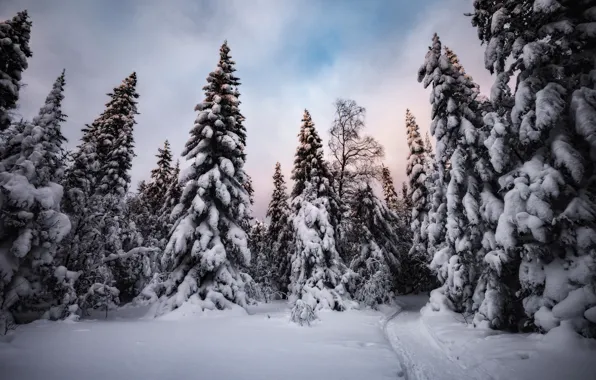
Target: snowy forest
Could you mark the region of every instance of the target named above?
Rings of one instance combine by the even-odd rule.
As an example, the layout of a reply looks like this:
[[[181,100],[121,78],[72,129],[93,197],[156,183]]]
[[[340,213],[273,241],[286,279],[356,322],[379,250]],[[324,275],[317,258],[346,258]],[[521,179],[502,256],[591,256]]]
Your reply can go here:
[[[95,310],[107,315],[123,305],[147,305],[156,318],[191,305],[202,310],[228,310],[283,299],[290,307],[289,319],[297,325],[313,325],[323,312],[382,307],[391,304],[397,295],[430,294],[426,309],[439,313],[446,310],[459,314],[471,326],[509,332],[543,334],[561,326],[586,338],[596,338],[596,0],[491,1],[476,0],[466,20],[472,23],[485,50],[485,66],[495,81],[485,97],[454,52],[435,34],[415,76],[430,95],[430,134],[423,135],[411,110],[402,110],[407,142],[407,182],[395,185],[391,168],[384,164],[385,147],[366,130],[366,109],[351,99],[337,98],[331,127],[318,125],[307,109],[293,127],[298,133],[291,178],[284,178],[280,163],[271,169],[274,188],[264,220],[257,220],[251,212],[254,192],[250,175],[245,171],[247,134],[241,103],[241,84],[228,42],[222,43],[214,70],[207,75],[182,157],[174,157],[168,140],[158,149],[150,180],[131,185],[137,106],[144,98],[137,91],[137,74],[133,72],[107,94],[104,111],[82,127],[83,136],[74,150],[68,150],[61,128],[66,119],[61,103],[68,94],[68,68],[60,73],[32,121],[15,117],[24,72],[35,54],[28,45],[36,24],[25,10],[0,23],[0,334],[5,335],[20,325],[39,320],[79,321]]]

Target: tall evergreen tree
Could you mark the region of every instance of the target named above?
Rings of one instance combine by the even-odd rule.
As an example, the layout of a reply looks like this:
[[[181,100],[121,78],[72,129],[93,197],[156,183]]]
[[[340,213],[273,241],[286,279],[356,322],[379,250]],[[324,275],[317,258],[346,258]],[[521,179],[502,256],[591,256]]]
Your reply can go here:
[[[151,171],[151,181],[144,193],[146,194],[146,200],[155,215],[164,205],[166,193],[170,184],[173,169],[171,165],[172,161],[172,155],[169,142],[166,140],[163,148],[158,148],[158,154],[155,156],[158,158],[157,167]]]
[[[171,230],[178,217],[178,213],[174,213],[175,207],[179,204],[182,193],[182,185],[180,182],[180,165],[178,159],[172,171],[169,181],[162,208],[159,212],[160,216],[159,223],[164,229],[163,237],[169,238]]]
[[[444,183],[446,164],[451,164],[450,179],[446,194],[447,206],[447,246],[436,254],[432,264],[439,269],[439,275],[445,282],[442,290],[454,310],[461,312],[473,312],[473,295],[478,275],[478,268],[485,253],[482,243],[484,228],[480,213],[480,194],[482,190],[484,173],[478,170],[476,152],[476,148],[481,141],[478,130],[482,125],[477,101],[478,86],[462,73],[461,69],[453,65],[447,55],[442,53],[439,38],[435,33],[432,46],[428,51],[425,62],[419,70],[419,81],[424,80],[425,88],[432,84],[433,94],[431,98],[432,114],[431,132],[437,139],[437,154],[439,162],[439,174]]]
[[[356,286],[355,298],[367,306],[375,307],[379,304],[391,302],[397,282],[396,277],[400,275],[401,265],[401,258],[406,256],[409,246],[409,242],[403,240],[403,229],[399,225],[396,214],[389,209],[381,200],[374,195],[372,187],[365,182],[360,185],[350,206],[352,225],[348,235],[359,249],[350,266],[353,271],[358,274],[358,282]]]
[[[260,293],[259,297],[267,302],[272,298],[274,292],[273,283],[275,268],[274,268],[272,247],[268,245],[267,234],[268,226],[263,222],[256,220],[252,226],[249,235],[249,246],[251,253],[251,273],[254,281],[259,285]]]
[[[64,184],[67,190],[65,208],[73,222],[73,231],[68,240],[61,248],[70,267],[83,273],[77,282],[77,291],[80,296],[80,306],[84,308],[115,305],[119,302],[119,291],[114,285],[133,288],[143,264],[137,261],[143,259],[138,255],[124,256],[126,247],[124,243],[127,236],[135,235],[134,226],[123,219],[124,198],[130,181],[129,170],[132,164],[133,152],[133,128],[137,111],[136,74],[133,73],[114,89],[104,111],[92,124],[83,129],[82,142],[73,154],[73,164],[68,170]],[[127,260],[114,260],[118,257],[127,257]]]
[[[234,64],[229,58],[227,45],[223,44],[217,68],[207,77],[207,85],[203,88],[206,99],[195,108],[199,113],[183,153],[187,160],[193,161],[184,178],[185,187],[179,205],[179,216],[162,258],[162,264],[170,274],[163,288],[153,286],[145,292],[156,291],[163,293],[157,314],[161,314],[179,307],[191,297],[205,309],[226,309],[234,304],[245,306],[248,300],[244,290],[243,278],[238,271],[238,266],[250,263],[250,252],[247,245],[247,234],[240,226],[249,207],[249,197],[244,187],[245,174],[243,169],[245,156],[243,137],[237,133],[246,132],[237,122],[238,115],[237,80],[231,74]]]
[[[382,166],[382,182],[384,198],[386,204],[388,208],[394,212],[398,212],[399,204],[399,199],[393,183],[393,180],[389,168]]]
[[[292,232],[289,223],[289,208],[287,191],[285,181],[281,170],[281,166],[279,162],[276,162],[275,171],[273,176],[274,190],[268,208],[266,216],[269,218],[269,222],[266,235],[267,246],[271,247],[271,251],[273,256],[272,263],[274,270],[273,286],[282,293],[287,294],[290,275],[290,252],[292,236]]]
[[[409,254],[409,258],[415,267],[414,274],[415,272],[413,287],[417,290],[430,290],[430,286],[434,285],[428,265],[432,259],[428,255],[428,228],[429,222],[428,218],[429,206],[427,202],[428,198],[428,192],[427,185],[428,155],[419,132],[419,128],[414,117],[408,108],[406,111],[406,122],[407,140],[410,151],[406,171],[409,181],[408,192],[407,196],[412,203],[411,217],[412,245]]]
[[[136,122],[134,116],[138,114],[136,100],[139,96],[136,91],[137,79],[136,73],[134,72],[125,79],[122,84],[114,89],[113,93],[108,94],[111,99],[106,105],[106,109],[93,123],[91,127],[99,132],[98,141],[98,154],[101,165],[99,169],[99,193],[105,195],[109,194],[116,195],[121,198],[126,194],[130,181],[129,171],[132,165],[132,160],[135,154],[133,150],[134,146],[133,129]]]
[[[27,69],[28,65],[27,61],[32,55],[29,45],[31,28],[32,23],[26,10],[16,14],[12,19],[0,23],[0,127],[0,131],[4,131],[10,126],[11,120],[9,113],[16,108],[21,84],[21,78],[23,71]]]
[[[292,178],[294,182],[291,201],[292,223],[294,233],[290,283],[291,301],[294,305],[292,319],[299,323],[309,322],[312,318],[312,311],[323,308],[341,310],[345,308],[343,298],[349,295],[344,282],[347,269],[337,252],[335,239],[339,208],[337,198],[333,191],[331,175],[323,158],[323,146],[309,112],[305,110],[299,135],[299,145],[296,151]]]
[[[64,189],[54,181],[59,178],[65,164],[61,154],[64,141],[60,128],[66,116],[62,113],[61,106],[65,81],[63,73],[56,81],[42,108],[32,123],[25,123],[22,129],[12,140],[14,154],[4,159],[0,164],[0,190],[2,197],[0,204],[0,243],[3,259],[0,265],[0,325],[4,325],[12,319],[11,314],[18,308],[22,312],[44,313],[53,310],[52,316],[63,316],[66,297],[70,296],[69,281],[65,277],[68,271],[55,259],[57,244],[70,232],[71,224],[67,216],[60,211],[60,203]]]
[[[398,214],[403,215],[402,219],[407,226],[410,226],[411,222],[413,206],[412,198],[410,192],[407,182],[402,182],[401,194],[399,200],[399,210]]]
[[[545,1],[495,2],[480,0],[475,2],[472,23],[478,30],[479,39],[486,43],[485,64],[489,72],[498,74],[490,97],[496,110],[485,118],[492,129],[487,145],[494,168],[502,176],[499,182],[504,193],[504,211],[498,220],[495,250],[489,261],[493,274],[488,278],[481,311],[485,321],[497,327],[512,325],[518,317],[511,305],[522,306],[527,317],[526,326],[547,332],[566,320],[571,321],[574,328],[585,336],[596,336],[596,321],[586,319],[586,310],[594,305],[584,301],[589,297],[595,297],[594,269],[587,270],[592,274],[578,276],[579,272],[596,265],[593,253],[596,248],[596,207],[594,203],[596,191],[595,117],[594,48],[594,1]],[[507,83],[512,74],[517,74],[516,96],[510,97]],[[512,104],[509,110],[499,104]]]

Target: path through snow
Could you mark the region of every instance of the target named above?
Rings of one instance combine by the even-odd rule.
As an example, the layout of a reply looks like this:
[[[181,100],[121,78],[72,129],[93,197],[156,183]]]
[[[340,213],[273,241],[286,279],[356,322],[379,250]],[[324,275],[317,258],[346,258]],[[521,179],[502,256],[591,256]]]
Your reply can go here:
[[[402,371],[402,378],[409,380],[488,380],[492,378],[489,374],[478,368],[466,368],[461,364],[450,359],[429,334],[428,330],[422,323],[420,316],[420,309],[428,301],[428,297],[406,297],[399,300],[400,307],[386,322],[384,328],[385,333],[403,366]]]
[[[385,324],[384,329],[387,336],[404,367],[402,378],[411,380],[592,380],[596,371],[596,341],[589,339],[581,338],[568,326],[561,326],[552,330],[547,334],[514,334],[473,327],[464,323],[460,314],[445,311],[437,313],[426,309],[421,313],[421,309],[429,299],[423,296],[400,296],[396,301],[402,306]]]

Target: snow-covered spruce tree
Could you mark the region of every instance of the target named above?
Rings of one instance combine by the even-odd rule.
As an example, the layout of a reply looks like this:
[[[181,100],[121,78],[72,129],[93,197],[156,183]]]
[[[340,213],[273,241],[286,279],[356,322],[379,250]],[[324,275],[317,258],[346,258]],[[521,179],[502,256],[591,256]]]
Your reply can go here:
[[[77,292],[79,296],[79,306],[86,308],[102,306],[108,307],[119,302],[118,296],[120,291],[114,286],[118,283],[123,289],[135,287],[140,275],[149,264],[141,254],[148,250],[141,247],[131,247],[135,240],[130,238],[136,234],[134,224],[124,220],[124,199],[130,180],[128,170],[131,166],[133,141],[132,135],[136,110],[136,75],[133,73],[114,89],[104,111],[92,124],[83,129],[82,142],[73,154],[73,165],[69,168],[64,185],[66,189],[65,209],[73,222],[73,231],[66,244],[60,247],[68,262],[72,262],[72,268],[82,273],[77,284]]]
[[[129,172],[134,154],[133,128],[136,123],[138,93],[136,91],[137,77],[135,71],[123,80],[122,84],[114,89],[103,113],[94,121],[92,126],[98,131],[97,150],[100,164],[98,170],[98,186],[93,197],[94,211],[101,216],[100,230],[104,238],[97,250],[97,257],[104,263],[96,262],[98,266],[107,266],[106,273],[111,272],[113,276],[113,284],[120,290],[124,299],[131,299],[142,288],[144,280],[149,271],[149,265],[148,258],[144,255],[132,255],[123,257],[117,260],[111,260],[106,264],[104,258],[113,255],[123,254],[125,249],[123,236],[135,234],[135,226],[123,218],[124,199],[130,183],[130,176]]]
[[[124,251],[141,245],[160,249],[151,257],[141,259],[145,261],[148,260],[152,263],[144,269],[142,277],[144,282],[154,272],[159,270],[158,262],[161,250],[165,248],[172,224],[169,217],[172,210],[172,203],[178,202],[180,196],[174,201],[168,198],[168,192],[172,185],[174,168],[171,167],[172,156],[169,143],[166,139],[163,149],[159,148],[156,157],[158,158],[157,167],[151,171],[151,182],[148,184],[144,182],[140,185],[137,193],[127,195],[123,212],[124,218],[121,222],[128,223],[129,228],[126,228],[130,236],[123,243]],[[130,293],[134,293],[134,289],[139,285],[129,283]],[[168,217],[163,216],[165,206]],[[141,235],[140,243],[135,237]],[[179,190],[177,183],[173,190]],[[176,173],[175,181],[177,181],[178,173]],[[132,278],[139,278],[138,274]]]
[[[402,182],[401,191],[398,200],[398,215],[400,215],[400,219],[403,220],[406,225],[409,226],[411,225],[413,205],[412,199],[409,188],[407,182]]]
[[[244,163],[246,159],[245,149],[246,147],[246,129],[243,123],[245,119],[240,110],[241,101],[239,100],[240,96],[239,88],[241,84],[240,80],[234,73],[236,72],[235,63],[230,54],[230,49],[226,40],[222,45],[219,52],[220,56],[220,68],[227,77],[231,87],[232,95],[236,97],[237,107],[231,110],[231,115],[236,121],[235,125],[230,126],[240,141],[238,147],[241,151],[242,161]],[[233,174],[239,183],[240,182],[248,193],[250,202],[248,207],[245,211],[245,215],[244,220],[240,223],[243,230],[248,231],[253,223],[252,208],[254,201],[254,190],[252,186],[252,179],[243,169]]]
[[[132,160],[135,155],[133,150],[134,146],[133,129],[136,123],[135,118],[137,114],[137,100],[139,96],[136,91],[137,79],[136,72],[125,78],[121,85],[117,87],[109,94],[110,100],[106,105],[105,111],[91,124],[99,133],[97,151],[101,165],[99,169],[99,183],[98,194],[109,195],[121,199],[126,194],[130,181],[129,171],[132,165]]]
[[[356,300],[367,306],[374,307],[380,304],[391,302],[396,288],[396,279],[400,274],[400,259],[406,256],[409,249],[409,242],[401,240],[403,236],[403,228],[400,229],[396,214],[387,207],[382,200],[375,196],[369,183],[364,182],[359,185],[350,205],[351,230],[348,235],[359,249],[358,253],[351,262],[350,267],[354,272],[358,274],[355,295]]]
[[[331,175],[324,160],[322,143],[309,112],[305,110],[299,135],[299,145],[296,152],[292,177],[294,181],[291,203],[291,221],[293,228],[293,243],[291,261],[291,272],[289,289],[291,294],[290,301],[294,306],[292,316],[294,321],[302,324],[312,317],[311,311],[326,308],[340,311],[345,309],[344,298],[349,296],[347,282],[351,280],[347,268],[340,258],[336,248],[335,236],[339,210],[337,197],[333,192]]]
[[[157,167],[151,171],[151,180],[147,188],[144,192],[146,201],[156,215],[157,211],[161,209],[165,201],[165,195],[168,189],[172,175],[172,155],[169,142],[166,140],[163,148],[158,148],[157,160]]]
[[[477,100],[478,86],[467,76],[462,73],[463,69],[454,66],[446,54],[442,54],[440,38],[435,34],[424,63],[419,70],[419,81],[424,81],[424,87],[432,86],[432,115],[431,132],[436,138],[439,174],[442,179],[448,162],[451,166],[449,183],[446,194],[447,206],[447,246],[436,253],[431,264],[438,272],[440,278],[445,282],[441,290],[446,297],[450,308],[456,311],[471,313],[473,309],[473,295],[482,259],[485,253],[482,244],[484,226],[480,214],[480,195],[483,184],[483,173],[477,172],[477,161],[476,148],[480,145],[478,129],[482,126]]]
[[[386,204],[388,208],[394,212],[398,212],[399,204],[399,199],[393,183],[393,179],[391,173],[389,169],[383,165],[382,168],[382,182],[384,199]]]
[[[432,259],[428,254],[428,227],[429,223],[428,216],[429,209],[428,204],[427,173],[428,167],[427,158],[427,152],[419,132],[419,128],[414,116],[409,109],[406,112],[406,124],[407,140],[410,152],[406,169],[409,183],[408,190],[408,197],[412,203],[411,220],[410,228],[412,232],[412,245],[408,256],[408,261],[412,264],[412,268],[409,268],[414,275],[412,285],[415,291],[429,291],[434,286],[433,275],[428,267]]]
[[[0,131],[4,131],[9,127],[11,122],[10,113],[17,105],[21,83],[22,72],[28,67],[27,58],[31,57],[32,53],[29,46],[30,35],[32,23],[26,10],[18,13],[10,20],[0,22]]]
[[[165,243],[161,244],[164,248],[170,235],[173,226],[179,215],[174,211],[180,200],[182,193],[182,185],[179,180],[180,174],[180,165],[178,160],[172,171],[171,176],[169,180],[162,207],[159,211],[159,224],[163,231],[162,235],[165,239]]]
[[[502,176],[499,182],[504,193],[504,212],[498,220],[496,242],[503,247],[501,255],[491,263],[497,273],[501,272],[500,267],[513,266],[518,256],[521,261],[519,270],[522,304],[528,319],[526,326],[547,332],[564,322],[586,336],[596,336],[596,321],[594,317],[596,265],[595,261],[596,239],[595,173],[596,95],[594,79],[595,37],[596,3],[592,1],[528,1],[496,3],[480,0],[476,2],[472,22],[477,28],[480,39],[488,45],[485,54],[485,67],[498,75],[490,99],[495,104],[499,98],[508,98],[506,85],[509,75],[518,74],[513,107],[510,112],[493,112],[484,119],[494,127],[487,142],[494,167]],[[502,302],[496,294],[490,307]]]
[[[177,308],[190,299],[204,309],[226,309],[235,305],[246,306],[247,300],[243,279],[238,270],[239,265],[250,263],[250,252],[247,246],[247,234],[240,226],[249,207],[249,197],[243,185],[245,176],[243,169],[245,156],[243,138],[236,133],[239,129],[237,122],[238,104],[235,78],[229,73],[231,64],[227,54],[221,54],[216,70],[209,74],[205,90],[205,100],[195,108],[199,113],[183,153],[192,163],[182,176],[185,184],[179,206],[179,216],[162,258],[162,264],[170,274],[163,286],[150,285],[143,293],[147,296],[160,299],[156,314],[162,314]]]
[[[270,247],[272,258],[273,275],[272,284],[275,289],[280,292],[284,297],[287,296],[291,267],[290,256],[290,252],[292,241],[292,229],[289,222],[290,209],[289,208],[287,190],[279,161],[275,167],[273,178],[274,188],[267,212],[266,216],[269,218],[269,222],[266,234],[266,245]]]
[[[60,178],[65,163],[62,153],[65,140],[59,128],[66,117],[61,110],[65,80],[63,72],[56,81],[43,106],[31,123],[26,123],[20,133],[13,137],[12,142],[14,155],[6,158],[0,164],[0,248],[0,324],[4,325],[14,314],[19,322],[27,322],[31,316],[40,317],[46,312],[52,312],[48,316],[61,317],[67,312],[64,306],[73,295],[71,282],[77,275],[68,271],[55,260],[57,244],[68,234],[71,227],[68,217],[59,210],[64,188],[55,182]],[[0,325],[0,334],[5,329]]]
[[[424,148],[427,155],[427,158],[426,163],[430,162],[430,166],[432,166],[432,163],[435,159],[434,149],[433,149],[429,133],[427,132],[425,133]]]
[[[239,178],[243,186],[249,197],[249,206],[245,213],[244,219],[241,223],[242,230],[249,231],[256,220],[253,216],[252,211],[252,207],[254,203],[254,190],[252,186],[252,178],[248,174],[244,174],[244,179]],[[246,267],[242,270],[247,269]],[[249,238],[250,240],[250,233]]]
[[[258,284],[258,296],[266,302],[270,301],[274,294],[274,290],[272,282],[275,270],[273,264],[272,247],[267,244],[267,235],[268,225],[256,219],[251,228],[249,235],[249,246],[251,253],[251,264],[250,269],[251,275],[255,283]]]

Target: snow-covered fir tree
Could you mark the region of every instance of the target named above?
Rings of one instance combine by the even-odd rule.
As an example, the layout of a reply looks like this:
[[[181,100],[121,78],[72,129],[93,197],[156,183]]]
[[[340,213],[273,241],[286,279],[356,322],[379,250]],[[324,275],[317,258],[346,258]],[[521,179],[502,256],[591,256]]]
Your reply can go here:
[[[67,194],[65,201],[65,210],[73,222],[73,232],[66,243],[61,247],[71,268],[83,272],[77,283],[77,291],[80,297],[79,306],[85,308],[102,306],[109,307],[119,303],[119,291],[114,285],[131,289],[136,287],[141,273],[147,273],[149,264],[146,257],[137,253],[145,252],[141,247],[129,247],[136,240],[129,237],[136,235],[135,225],[124,219],[124,199],[130,180],[129,170],[132,164],[134,139],[132,135],[137,111],[136,75],[134,72],[109,94],[110,99],[101,115],[83,130],[82,142],[73,154],[73,163],[67,173],[64,184]]]
[[[4,131],[10,126],[11,122],[10,111],[16,108],[19,96],[19,92],[21,85],[21,78],[23,71],[27,69],[28,65],[27,58],[31,58],[32,54],[29,45],[31,28],[32,23],[26,10],[18,13],[12,19],[0,22],[0,131]]]
[[[413,203],[409,187],[407,182],[402,182],[401,192],[398,201],[398,214],[402,216],[401,218],[407,226],[410,226],[412,218]]]
[[[291,264],[290,259],[290,252],[292,240],[292,230],[289,223],[289,216],[290,212],[286,184],[281,169],[281,164],[277,162],[275,168],[273,179],[274,188],[266,215],[269,219],[266,237],[266,244],[270,248],[272,255],[273,277],[273,285],[275,289],[283,294],[287,294],[290,275]]]
[[[140,95],[136,92],[137,78],[136,73],[134,72],[125,79],[122,84],[114,89],[113,93],[108,94],[110,100],[106,105],[105,111],[93,123],[91,127],[98,131],[98,153],[101,164],[99,171],[99,187],[98,192],[104,195],[114,195],[122,197],[126,194],[130,181],[129,171],[132,165],[132,159],[134,155],[134,147],[133,128],[136,123],[135,118],[137,114],[137,99]]]
[[[32,314],[37,318],[46,313],[47,317],[62,318],[67,312],[65,306],[73,295],[72,282],[77,275],[66,270],[56,259],[57,244],[70,232],[71,224],[67,216],[61,212],[60,204],[64,189],[56,182],[60,177],[65,163],[62,153],[62,145],[66,141],[61,132],[61,125],[66,116],[61,112],[65,80],[63,72],[55,82],[43,106],[32,122],[24,124],[22,129],[11,141],[13,155],[5,158],[0,164],[0,191],[2,195],[0,205],[0,256],[0,334],[5,332],[4,326],[16,315],[19,322],[28,322]]]
[[[204,101],[195,106],[199,113],[183,153],[187,160],[193,162],[183,175],[184,189],[176,211],[179,216],[162,257],[162,264],[169,274],[163,285],[150,285],[144,293],[155,298],[161,296],[157,314],[162,314],[177,308],[190,299],[205,309],[225,309],[236,305],[245,306],[248,301],[242,276],[237,269],[241,265],[247,265],[250,261],[250,252],[247,245],[247,233],[240,227],[250,206],[248,194],[244,187],[246,176],[243,169],[245,156],[244,149],[245,130],[238,123],[237,79],[231,75],[233,64],[229,56],[229,49],[225,43],[220,50],[220,59],[216,69],[208,75]]]
[[[400,274],[400,259],[406,256],[409,248],[409,242],[401,240],[403,236],[403,229],[399,225],[396,214],[389,209],[374,193],[369,183],[363,182],[359,186],[350,205],[351,230],[348,235],[359,249],[349,267],[358,275],[355,294],[356,300],[367,306],[375,307],[380,304],[391,302],[396,288],[396,279]]]
[[[462,69],[454,66],[447,55],[442,53],[439,37],[435,34],[424,63],[419,70],[419,81],[424,81],[424,87],[432,86],[432,121],[430,129],[436,140],[439,174],[444,184],[445,170],[448,162],[451,166],[449,183],[446,191],[447,209],[447,246],[436,253],[431,265],[438,271],[439,278],[445,282],[440,291],[446,296],[450,307],[456,311],[469,313],[473,311],[473,295],[481,261],[486,253],[482,244],[484,229],[480,212],[480,194],[482,190],[484,174],[476,168],[477,159],[475,150],[481,143],[478,130],[482,124],[477,100],[478,86],[462,73]]]
[[[427,174],[426,187],[428,191],[427,200],[428,209],[427,246],[427,257],[432,260],[436,252],[444,248],[446,241],[446,201],[445,196],[446,184],[442,182],[438,172],[438,168],[433,149],[428,132],[425,137],[425,149],[427,157],[426,163],[427,165],[425,170]],[[446,171],[444,179],[448,184],[449,180],[448,171]]]
[[[408,109],[406,112],[406,123],[407,141],[410,151],[407,164],[406,171],[409,183],[407,195],[412,205],[410,230],[412,231],[412,246],[409,252],[409,260],[413,265],[412,272],[416,274],[413,277],[414,282],[412,285],[414,289],[420,291],[429,290],[435,284],[432,280],[433,276],[428,267],[432,258],[428,256],[428,227],[429,223],[428,214],[429,210],[427,185],[428,155],[419,132],[419,127],[413,114]]]
[[[293,228],[293,243],[291,261],[291,272],[289,289],[291,294],[290,301],[294,306],[291,319],[299,323],[309,322],[313,316],[312,311],[324,308],[339,310],[345,310],[344,299],[350,296],[348,282],[350,278],[346,266],[342,261],[336,248],[335,240],[339,209],[337,197],[333,192],[331,175],[323,158],[323,146],[309,112],[305,110],[299,135],[299,145],[296,152],[292,177],[294,181],[291,203],[291,221]]]
[[[178,213],[174,213],[175,208],[179,203],[182,193],[182,185],[180,182],[180,165],[177,159],[176,165],[173,167],[164,198],[163,204],[159,212],[159,224],[163,231],[163,235],[167,241],[170,235],[172,227],[179,216],[180,208],[178,209]],[[163,244],[163,245],[165,249],[165,244]]]
[[[275,269],[273,259],[273,254],[272,247],[268,245],[267,236],[268,226],[263,222],[256,220],[253,224],[249,233],[249,246],[251,253],[251,266],[250,266],[252,277],[259,288],[259,297],[266,302],[270,301],[273,297],[275,291],[273,285],[273,281],[275,274]]]
[[[391,211],[398,212],[399,207],[399,198],[395,189],[392,176],[388,167],[382,166],[382,182],[384,199],[387,206]]]
[[[595,3],[591,1],[542,1],[498,2],[479,0],[474,3],[473,25],[478,29],[479,38],[486,44],[485,67],[498,76],[491,93],[491,101],[497,110],[484,118],[492,128],[490,137],[486,142],[492,165],[501,176],[499,183],[504,196],[504,212],[499,216],[495,239],[497,248],[487,260],[495,274],[489,279],[482,309],[483,319],[494,325],[496,321],[507,326],[519,318],[514,307],[522,308],[528,320],[521,319],[518,323],[542,331],[548,331],[565,322],[585,336],[596,337],[596,321],[592,316],[596,297],[594,276],[596,241],[595,173],[596,93],[594,79]],[[506,84],[514,73],[518,76],[515,94],[512,98]],[[512,103],[512,108],[503,110],[503,104]]]
[[[124,239],[125,235],[136,235],[135,225],[130,223],[122,217],[124,213],[124,199],[130,183],[130,170],[134,153],[133,129],[136,122],[138,94],[136,90],[137,82],[137,76],[134,72],[123,80],[122,84],[114,89],[104,112],[94,121],[92,126],[98,131],[98,158],[100,163],[98,174],[98,186],[93,200],[95,212],[101,216],[100,230],[104,237],[103,243],[96,252],[101,260],[110,255],[125,253]],[[145,255],[131,255],[118,260],[109,261],[106,272],[111,271],[114,278],[112,284],[117,286],[125,299],[131,299],[140,289],[143,284],[142,277],[146,277],[149,273],[149,263]],[[98,262],[99,266],[105,265]]]
[[[158,148],[157,160],[157,167],[151,171],[151,179],[147,189],[143,192],[146,196],[146,200],[154,213],[156,214],[164,204],[166,193],[170,184],[173,169],[171,165],[172,163],[172,155],[169,142],[165,140],[163,148]]]
[[[427,160],[425,160],[431,164],[428,164],[432,166],[432,162],[435,160],[434,149],[433,149],[429,133],[427,132],[425,133],[424,148],[427,155]]]
[[[136,194],[128,194],[123,211],[125,217],[123,221],[130,227],[126,229],[129,235],[128,240],[123,242],[123,247],[125,251],[141,245],[148,247],[158,248],[157,253],[147,257],[129,259],[129,265],[123,266],[126,261],[121,261],[119,270],[126,269],[123,273],[129,272],[134,269],[138,270],[130,277],[138,281],[128,283],[129,294],[133,293],[142,285],[137,283],[140,278],[142,283],[155,272],[161,272],[159,264],[160,253],[165,247],[173,223],[170,217],[173,207],[178,203],[181,191],[178,181],[179,167],[171,168],[172,156],[169,143],[166,139],[163,149],[159,148],[156,157],[158,158],[157,167],[151,171],[151,182],[148,184],[144,181],[139,184],[139,188]],[[134,268],[123,268],[136,263],[139,259],[143,261],[150,260],[150,266],[138,265]],[[140,234],[140,244],[138,238]]]

